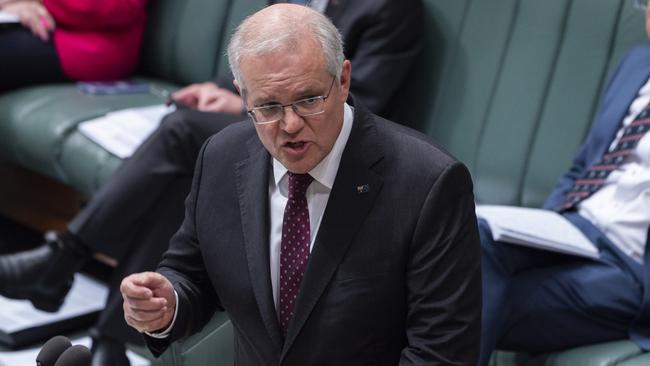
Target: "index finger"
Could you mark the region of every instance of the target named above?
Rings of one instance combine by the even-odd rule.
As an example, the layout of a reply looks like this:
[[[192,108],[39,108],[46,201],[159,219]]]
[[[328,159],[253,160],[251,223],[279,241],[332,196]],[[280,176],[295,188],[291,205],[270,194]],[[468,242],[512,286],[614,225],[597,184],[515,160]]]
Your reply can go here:
[[[198,110],[204,111],[212,104],[219,101],[222,93],[220,89],[212,90],[205,89],[200,92],[198,100]]]
[[[124,298],[128,298],[145,300],[149,299],[153,297],[153,291],[147,287],[139,285],[133,281],[127,279],[123,280],[120,286],[120,290]]]
[[[155,272],[144,272],[133,275],[133,280],[136,284],[150,288],[155,289],[163,287],[170,282],[168,279],[159,273]]]
[[[51,15],[50,16],[49,12],[45,11],[45,13],[40,15],[39,18],[41,22],[45,27],[47,29],[50,31],[54,30],[56,25],[55,21]]]
[[[190,85],[185,87],[172,93],[172,98],[175,99],[182,99],[190,97],[195,97],[195,96],[198,92],[200,89],[200,84],[192,84]]]
[[[169,282],[165,277],[158,273],[152,272],[144,272],[142,273],[132,274],[123,279],[120,288],[121,292],[127,296],[141,298],[149,298],[153,296],[154,290],[165,286]]]

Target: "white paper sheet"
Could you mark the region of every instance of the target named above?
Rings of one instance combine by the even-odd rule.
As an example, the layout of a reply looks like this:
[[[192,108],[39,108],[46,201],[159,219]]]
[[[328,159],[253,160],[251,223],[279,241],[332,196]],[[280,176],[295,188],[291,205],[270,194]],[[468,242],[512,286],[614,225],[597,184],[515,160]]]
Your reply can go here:
[[[41,348],[40,346],[34,348],[18,351],[4,352],[0,352],[0,366],[32,366],[35,364],[35,360]],[[151,361],[129,350],[127,352],[127,356],[130,360],[131,366],[149,366]],[[92,342],[91,341],[90,337],[84,337],[79,339],[75,339],[70,342],[74,345],[83,345],[90,348]]]
[[[145,139],[158,127],[163,116],[175,110],[175,106],[167,106],[162,104],[151,106],[126,109],[108,113],[104,116],[86,121],[82,122],[79,126],[79,131],[109,152],[122,159],[130,157]]]
[[[19,17],[13,14],[2,11],[0,11],[0,24],[7,23],[19,23]]]
[[[555,212],[547,210],[517,207],[492,205],[477,205],[476,210],[477,216],[483,218],[489,223],[494,240],[508,243],[521,245],[568,254],[592,258],[596,258],[600,255],[598,249],[585,237],[583,233],[561,215]]]
[[[25,329],[39,326],[97,311],[103,309],[108,295],[108,290],[105,285],[85,275],[77,273],[72,287],[59,311],[55,313],[44,312],[36,309],[32,306],[31,302],[27,300],[18,300],[10,299],[0,296],[0,330],[6,333],[12,333]]]

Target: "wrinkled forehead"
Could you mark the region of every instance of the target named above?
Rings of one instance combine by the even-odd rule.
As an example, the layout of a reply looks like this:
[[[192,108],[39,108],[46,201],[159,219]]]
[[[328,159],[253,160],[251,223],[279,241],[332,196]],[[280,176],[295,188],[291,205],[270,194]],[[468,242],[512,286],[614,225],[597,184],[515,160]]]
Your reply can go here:
[[[262,83],[291,78],[312,77],[315,75],[328,74],[327,66],[324,54],[319,44],[315,42],[302,42],[299,44],[294,44],[257,54],[242,55],[239,62],[244,89],[248,89]]]

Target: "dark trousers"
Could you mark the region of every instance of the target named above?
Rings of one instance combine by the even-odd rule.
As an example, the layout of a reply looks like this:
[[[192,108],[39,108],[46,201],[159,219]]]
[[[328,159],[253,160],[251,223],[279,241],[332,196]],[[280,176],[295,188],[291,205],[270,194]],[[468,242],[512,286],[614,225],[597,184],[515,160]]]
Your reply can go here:
[[[141,338],[137,332],[127,326],[123,318],[122,299],[119,289],[120,281],[128,274],[155,269],[168,245],[169,240],[179,227],[184,215],[183,202],[189,192],[196,159],[201,146],[208,137],[234,122],[246,119],[242,116],[235,116],[181,109],[165,117],[159,129],[150,136],[134,155],[125,161],[109,180],[92,198],[84,209],[69,223],[68,230],[96,252],[104,253],[118,260],[119,265],[111,279],[108,303],[95,328],[101,334],[118,340],[141,343]]]
[[[63,73],[53,41],[44,42],[36,37],[27,29],[18,25],[0,27],[0,93],[21,87],[40,84],[66,81],[67,79]]]
[[[617,249],[594,227],[575,213],[569,217],[601,251],[601,258],[594,260],[560,254],[493,241],[489,227],[483,219],[479,221],[482,250],[483,298],[483,319],[481,360],[480,365],[487,365],[492,351],[496,348],[534,353],[555,351],[588,344],[630,338],[630,326],[641,312],[643,292],[643,266],[633,261]]]

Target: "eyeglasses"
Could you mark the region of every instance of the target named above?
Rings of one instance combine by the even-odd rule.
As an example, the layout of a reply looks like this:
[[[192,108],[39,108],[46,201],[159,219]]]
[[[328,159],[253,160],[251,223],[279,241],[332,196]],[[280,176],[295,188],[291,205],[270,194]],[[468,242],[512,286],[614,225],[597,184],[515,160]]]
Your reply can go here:
[[[333,78],[332,82],[326,95],[322,96],[316,96],[298,100],[288,104],[282,105],[278,104],[256,107],[246,111],[251,117],[255,124],[261,125],[274,123],[284,118],[286,108],[291,107],[294,112],[300,116],[304,117],[316,115],[324,113],[325,109],[325,100],[329,97],[336,78]]]
[[[634,0],[634,7],[639,10],[642,11],[647,12],[648,10],[648,5],[646,0]]]

